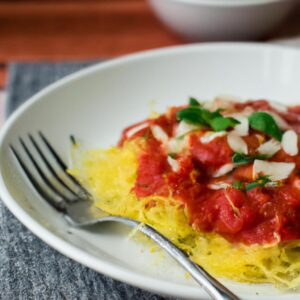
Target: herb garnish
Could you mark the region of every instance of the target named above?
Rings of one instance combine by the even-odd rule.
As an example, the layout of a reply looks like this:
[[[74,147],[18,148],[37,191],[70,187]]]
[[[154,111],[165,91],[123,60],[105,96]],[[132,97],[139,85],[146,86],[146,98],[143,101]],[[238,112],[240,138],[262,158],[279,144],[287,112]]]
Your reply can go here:
[[[200,125],[210,127],[215,131],[222,131],[231,128],[240,123],[240,122],[233,118],[229,117],[225,117],[220,114],[221,110],[219,109],[211,113],[209,110],[199,107],[201,106],[190,105],[190,106],[177,112],[177,119],[186,121],[186,122]]]
[[[195,98],[191,97],[189,99],[189,106],[201,106],[200,102]]]
[[[232,187],[236,189],[241,190],[243,191],[244,189],[244,183],[240,181],[237,181],[233,183],[232,186]]]
[[[233,118],[229,117],[225,117],[221,116],[222,117],[217,117],[212,119],[210,122],[210,126],[216,131],[220,131],[227,130],[225,129],[236,127],[234,126],[240,123],[240,122]]]
[[[237,165],[242,165],[246,164],[251,163],[255,160],[258,159],[262,159],[260,160],[266,159],[272,157],[269,155],[265,155],[261,154],[255,155],[248,155],[236,152],[232,157],[232,162]]]
[[[177,154],[175,153],[168,153],[168,156],[173,159],[176,159],[177,158]]]
[[[198,107],[191,106],[184,109],[178,111],[176,115],[177,117],[177,119],[187,121],[185,122],[201,125],[206,125],[206,121],[203,118],[203,109],[202,109]]]
[[[239,181],[235,181],[232,185],[233,188],[243,191],[248,191],[255,188],[259,187],[261,188],[265,186],[268,183],[272,182],[269,175],[259,175],[259,177],[254,181],[246,184],[243,182]],[[278,186],[276,185],[275,185],[275,181],[273,186]]]
[[[248,191],[254,188],[260,187],[264,187],[267,183],[271,182],[270,176],[268,175],[259,175],[259,176],[256,180],[252,182],[247,184],[245,188],[246,190],[247,191]]]
[[[269,114],[265,112],[254,112],[249,118],[249,122],[250,126],[254,129],[262,132],[270,136],[275,138],[277,140],[281,141],[282,137],[282,133],[275,121],[273,117]]]

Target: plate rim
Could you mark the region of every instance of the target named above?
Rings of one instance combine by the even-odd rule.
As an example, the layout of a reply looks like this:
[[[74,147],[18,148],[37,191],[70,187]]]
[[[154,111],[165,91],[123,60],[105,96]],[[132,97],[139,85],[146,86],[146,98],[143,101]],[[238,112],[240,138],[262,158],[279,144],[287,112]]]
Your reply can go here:
[[[196,285],[192,286],[161,279],[157,279],[145,274],[141,276],[137,271],[132,271],[120,266],[115,266],[90,254],[80,249],[54,234],[28,214],[11,195],[6,187],[2,170],[2,166],[0,166],[0,195],[1,199],[6,206],[19,221],[23,224],[35,235],[56,250],[66,256],[98,272],[131,285],[159,294],[170,296],[174,296],[191,299],[195,299],[201,297],[206,297],[206,292]],[[214,43],[205,43],[168,47],[144,51],[115,58],[108,61],[96,63],[96,64],[75,72],[49,85],[31,97],[17,109],[12,114],[6,121],[0,131],[0,155],[2,155],[3,147],[3,143],[8,133],[10,128],[18,118],[24,112],[32,105],[37,102],[43,100],[43,96],[54,90],[58,89],[72,81],[108,68],[141,60],[145,60],[172,54],[177,54],[189,52],[198,52],[210,50],[215,51],[229,50],[240,51],[277,51],[300,55],[300,51],[296,49],[278,45],[258,43],[249,43],[231,42],[221,43],[218,42]],[[269,300],[273,300],[275,296],[266,296],[261,299]],[[248,295],[246,299],[257,299],[257,296]],[[293,299],[294,295],[290,295],[284,299]]]

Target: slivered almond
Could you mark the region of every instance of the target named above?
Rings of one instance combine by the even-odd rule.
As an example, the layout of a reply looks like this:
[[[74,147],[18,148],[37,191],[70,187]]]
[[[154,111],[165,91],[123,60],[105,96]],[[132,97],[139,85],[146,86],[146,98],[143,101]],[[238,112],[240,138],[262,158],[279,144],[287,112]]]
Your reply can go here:
[[[217,178],[218,177],[222,176],[230,172],[234,169],[235,165],[233,163],[230,163],[226,164],[220,167],[213,175],[213,177]]]
[[[187,137],[182,138],[184,139],[174,138],[170,139],[168,143],[166,148],[168,153],[178,153],[182,152],[187,146],[188,144],[187,140],[188,141]]]
[[[216,97],[215,96],[214,100],[206,102],[205,101],[203,107],[211,111],[214,111],[221,108],[222,109],[232,109],[234,105],[235,102],[240,102],[240,99],[236,98],[232,96],[221,95]]]
[[[283,134],[281,144],[284,151],[286,153],[289,155],[294,156],[298,154],[298,136],[295,131],[291,130],[288,130]]]
[[[173,157],[168,156],[167,159],[168,164],[170,165],[173,172],[178,172],[180,168],[179,162],[175,159],[171,158]]]
[[[273,155],[281,149],[281,145],[280,142],[279,142],[274,139],[270,139],[270,140],[260,145],[257,149],[258,153],[265,155],[273,156]]]
[[[176,137],[180,137],[192,131],[196,130],[200,128],[200,126],[194,124],[190,124],[184,121],[181,121],[178,125],[176,129],[175,136]]]
[[[231,132],[239,136],[247,136],[249,133],[249,121],[247,117],[241,113],[232,113],[234,114],[229,114],[225,116],[231,117],[239,121],[240,123],[241,124],[237,124]]]
[[[283,112],[283,113],[288,111],[287,106],[284,105],[276,102],[269,102],[269,104],[271,107],[279,112]]]
[[[223,182],[215,182],[217,183],[212,183],[208,185],[208,188],[214,190],[225,189],[231,186],[229,183]]]
[[[277,181],[287,179],[295,167],[295,163],[294,163],[272,162],[260,160],[256,160],[254,161],[253,170],[253,179],[255,179],[261,174],[270,176],[270,180],[275,181]]]
[[[248,147],[246,142],[239,136],[233,133],[230,133],[227,137],[227,141],[230,148],[235,152],[239,153],[248,154]]]
[[[207,131],[204,135],[200,137],[200,142],[204,144],[210,143],[210,142],[219,137],[222,137],[226,135],[228,133],[225,131],[214,132],[212,131]]]
[[[152,127],[151,125],[151,131],[155,139],[166,145],[168,142],[169,138],[167,134],[161,127],[157,125],[153,125]]]
[[[247,117],[249,117],[254,111],[254,109],[250,106],[246,106],[241,113],[243,115]]]
[[[136,133],[143,129],[147,128],[149,125],[148,123],[145,123],[138,125],[132,128],[128,131],[127,131],[126,135],[128,139],[129,138],[131,137]]]

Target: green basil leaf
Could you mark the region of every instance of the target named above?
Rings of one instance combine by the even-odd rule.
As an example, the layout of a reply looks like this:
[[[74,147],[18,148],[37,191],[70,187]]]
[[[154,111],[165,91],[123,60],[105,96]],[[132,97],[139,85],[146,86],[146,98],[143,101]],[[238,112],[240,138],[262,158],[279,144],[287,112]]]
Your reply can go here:
[[[234,119],[229,117],[223,117],[221,114],[221,109],[211,112],[208,110],[204,109],[199,106],[190,106],[177,112],[176,116],[178,120],[183,120],[189,123],[204,125],[204,126],[211,127],[213,130],[218,131],[227,130],[225,129],[231,128],[240,123],[240,122]]]
[[[204,109],[202,109],[202,116],[203,120],[205,120],[209,126],[210,124],[210,123],[213,119],[218,118],[225,118],[219,113],[223,110],[219,109],[215,110],[217,111],[212,112],[208,110]]]
[[[249,118],[249,122],[250,126],[254,129],[262,132],[280,141],[281,141],[282,137],[282,133],[275,121],[273,117],[269,114],[265,112],[254,112]]]
[[[234,153],[234,155],[232,157],[232,162],[238,165],[242,165],[250,163],[254,161],[255,159],[256,158],[240,153]]]
[[[192,97],[190,97],[189,100],[189,106],[197,106],[195,107],[199,106],[197,107],[201,106],[200,102],[196,99]]]
[[[202,110],[202,118],[209,126],[209,122],[215,117],[219,117],[219,115],[215,115],[215,112],[210,112],[209,110],[203,109]]]
[[[168,156],[172,158],[172,159],[176,159],[177,158],[177,154],[175,153],[168,153]]]
[[[243,182],[239,181],[237,181],[233,183],[232,186],[232,187],[236,189],[244,191],[242,190],[244,190],[244,186]]]
[[[260,159],[262,160],[270,158],[270,156],[268,155],[252,155],[254,156],[247,155],[240,153],[234,153],[234,155],[232,157],[232,162],[237,165],[242,165],[251,163],[256,159]]]
[[[246,191],[248,191],[254,188],[260,187],[264,187],[266,184],[267,183],[271,182],[270,177],[269,175],[260,175],[256,180],[246,185]]]
[[[177,119],[187,121],[185,122],[197,124],[206,125],[206,121],[203,119],[202,114],[202,109],[199,107],[198,107],[191,106],[184,109],[180,110],[176,113]]]
[[[231,128],[240,123],[240,122],[234,119],[234,118],[219,116],[214,118],[213,118],[209,123],[212,128],[216,131],[221,131],[225,130],[229,128]]]
[[[258,183],[254,182],[247,184],[246,187],[246,191],[248,191],[255,188],[260,187],[260,185]]]

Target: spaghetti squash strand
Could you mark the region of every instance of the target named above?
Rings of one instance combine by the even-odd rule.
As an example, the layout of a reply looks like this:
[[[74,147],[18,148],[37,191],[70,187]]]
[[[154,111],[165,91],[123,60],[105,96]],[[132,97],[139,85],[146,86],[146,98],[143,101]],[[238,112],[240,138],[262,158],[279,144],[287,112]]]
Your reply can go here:
[[[268,282],[282,288],[297,288],[300,284],[300,242],[298,241],[284,243],[267,247],[256,245],[247,246],[242,244],[232,244],[216,233],[204,233],[194,229],[189,225],[183,204],[171,197],[153,196],[138,198],[132,191],[136,177],[138,165],[138,157],[141,146],[139,141],[133,140],[124,144],[122,148],[114,147],[107,150],[93,150],[82,153],[80,162],[70,172],[78,178],[89,190],[96,200],[95,205],[111,214],[129,217],[152,226],[167,237],[174,243],[189,254],[193,260],[215,276],[226,278],[241,282],[263,283]]]

